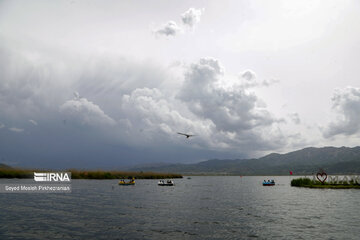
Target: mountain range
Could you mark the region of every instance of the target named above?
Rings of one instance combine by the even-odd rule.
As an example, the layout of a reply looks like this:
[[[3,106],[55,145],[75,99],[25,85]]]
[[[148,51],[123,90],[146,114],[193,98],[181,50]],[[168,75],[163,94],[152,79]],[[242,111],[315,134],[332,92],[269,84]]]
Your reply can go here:
[[[290,170],[295,175],[310,175],[322,169],[329,174],[360,174],[360,146],[352,148],[346,147],[327,147],[319,148],[311,147],[296,151],[291,152],[284,154],[272,153],[263,157],[255,159],[236,159],[232,160],[226,159],[214,159],[192,164],[167,164],[163,163],[140,165],[128,169],[134,171],[172,172],[192,175],[207,174],[222,175],[289,175]]]

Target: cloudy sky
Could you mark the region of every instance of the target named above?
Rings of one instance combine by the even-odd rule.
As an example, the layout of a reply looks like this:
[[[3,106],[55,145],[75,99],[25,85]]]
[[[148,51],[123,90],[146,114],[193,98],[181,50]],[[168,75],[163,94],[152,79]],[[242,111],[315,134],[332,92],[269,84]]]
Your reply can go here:
[[[359,146],[360,132],[360,83],[359,79],[360,45],[360,2],[354,0],[264,1],[113,1],[109,0],[89,1],[70,0],[66,1],[0,1],[0,161],[14,166],[68,168],[119,168],[136,164],[156,162],[174,162],[191,163],[213,158],[243,158],[258,157],[273,152],[283,153],[311,146]],[[176,132],[193,133],[195,137],[187,139]]]

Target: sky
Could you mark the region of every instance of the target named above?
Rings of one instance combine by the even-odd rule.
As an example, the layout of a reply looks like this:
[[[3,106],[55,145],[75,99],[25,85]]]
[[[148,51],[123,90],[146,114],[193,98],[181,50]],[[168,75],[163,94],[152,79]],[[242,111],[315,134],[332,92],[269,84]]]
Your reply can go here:
[[[107,0],[91,1],[71,0],[67,1],[13,0],[0,2],[0,162],[17,167],[60,168],[101,168],[118,169],[139,164],[163,163],[191,163],[212,159],[235,159],[260,157],[273,152],[284,153],[308,147],[339,146],[353,147],[359,145],[360,133],[360,83],[359,79],[360,45],[360,1],[319,0],[184,1],[123,1]],[[176,132],[187,133],[197,135],[188,139]]]

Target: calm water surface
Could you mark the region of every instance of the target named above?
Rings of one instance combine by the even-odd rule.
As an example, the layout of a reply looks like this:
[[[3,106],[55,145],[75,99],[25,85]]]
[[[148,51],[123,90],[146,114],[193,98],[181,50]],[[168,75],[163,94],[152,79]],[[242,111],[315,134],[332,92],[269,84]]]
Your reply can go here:
[[[290,177],[266,177],[266,179],[275,179],[277,186],[264,188],[261,184],[265,177],[232,177],[197,177],[176,179],[174,187],[157,187],[157,180],[136,180],[136,186],[118,186],[116,180],[72,180],[72,193],[67,194],[45,193],[0,193],[0,239],[360,239],[360,190],[341,190],[307,189],[290,187]],[[9,183],[10,180],[0,180],[0,183]]]

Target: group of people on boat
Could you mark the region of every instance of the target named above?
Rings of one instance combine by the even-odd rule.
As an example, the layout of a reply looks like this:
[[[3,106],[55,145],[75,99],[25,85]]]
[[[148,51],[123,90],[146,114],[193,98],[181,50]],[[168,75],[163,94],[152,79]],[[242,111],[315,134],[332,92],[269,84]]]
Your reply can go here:
[[[123,180],[123,179],[119,181],[119,184],[122,185],[131,185],[135,184],[135,178],[132,178],[129,182],[125,182],[125,180]]]
[[[159,180],[158,185],[161,186],[173,186],[174,184],[175,183],[171,180],[163,181],[165,180]]]
[[[264,180],[263,182],[263,185],[275,185],[275,181],[273,179],[271,180],[266,180],[268,181]]]

